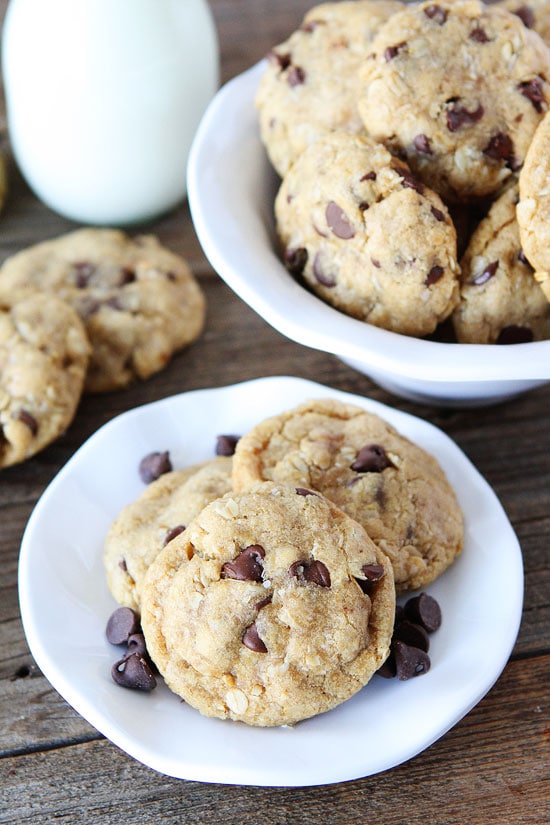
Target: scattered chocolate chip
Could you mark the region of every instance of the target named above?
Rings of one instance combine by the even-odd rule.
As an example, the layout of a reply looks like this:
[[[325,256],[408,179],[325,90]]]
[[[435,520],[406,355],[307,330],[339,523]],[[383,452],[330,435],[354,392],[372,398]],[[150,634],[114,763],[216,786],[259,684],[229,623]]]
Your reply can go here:
[[[429,639],[427,631],[420,625],[408,620],[402,620],[397,626],[394,631],[393,640],[398,640],[408,645],[422,650],[427,653],[429,650]]]
[[[295,87],[301,85],[305,83],[306,76],[306,72],[302,68],[298,66],[293,66],[288,73],[287,78],[288,83],[291,87]]]
[[[166,533],[164,540],[164,547],[177,536],[181,534],[185,529],[185,525],[180,524],[169,529]]]
[[[254,581],[258,582],[262,581],[263,567],[262,561],[265,556],[265,551],[261,546],[257,545],[251,545],[244,549],[231,561],[224,563],[221,574],[223,578],[227,578],[244,581]]]
[[[431,210],[432,214],[436,220],[440,222],[444,222],[445,220],[445,216],[443,212],[437,208],[433,206],[431,206]]]
[[[156,686],[157,682],[150,666],[144,657],[134,653],[116,662],[113,666],[111,670],[113,680],[119,685],[123,687],[145,691],[152,691]]]
[[[430,270],[424,282],[426,286],[430,286],[434,284],[440,280],[444,273],[444,268],[438,265],[434,265]]]
[[[22,408],[17,415],[17,419],[27,426],[27,427],[31,432],[34,437],[38,431],[38,423],[35,417],[30,414],[29,412]]]
[[[284,255],[284,261],[286,269],[294,276],[301,276],[308,260],[308,251],[303,247],[295,249],[286,249]]]
[[[216,442],[215,453],[218,456],[232,456],[235,452],[236,446],[241,436],[236,435],[222,434],[217,436]]]
[[[377,174],[376,176],[376,172],[372,171],[370,171],[361,177],[360,180],[361,182],[369,180],[373,181],[376,180]]]
[[[434,598],[425,593],[421,594],[408,600],[404,607],[405,617],[415,623],[420,625],[429,633],[433,632],[440,627],[442,618],[440,606]]]
[[[325,214],[327,224],[335,235],[340,239],[347,240],[354,237],[355,231],[346,214],[334,201],[330,201],[326,207]]]
[[[355,460],[350,466],[353,471],[360,472],[381,472],[388,467],[393,466],[383,447],[379,445],[373,444],[364,447],[359,451]]]
[[[534,338],[532,330],[527,327],[512,325],[510,325],[503,328],[500,332],[495,342],[500,345],[519,344],[532,342]]]
[[[168,450],[161,452],[153,452],[145,456],[141,461],[139,465],[139,473],[140,477],[144,483],[148,484],[154,481],[164,474],[172,470],[172,465],[170,460]]]
[[[424,9],[424,14],[429,18],[433,20],[440,25],[442,25],[446,22],[448,14],[447,10],[436,4],[431,4]]]
[[[506,133],[500,132],[490,138],[489,142],[483,151],[486,156],[496,160],[503,160],[507,162],[511,165],[515,165],[514,154],[514,146],[510,137]]]
[[[474,285],[481,285],[485,283],[492,278],[495,274],[499,266],[499,262],[500,261],[496,260],[487,265],[481,273],[474,278],[471,282]]]
[[[106,638],[111,644],[118,645],[126,644],[130,636],[140,632],[140,623],[137,613],[129,607],[120,607],[113,612],[109,618],[106,627]]]
[[[399,53],[406,45],[406,42],[402,42],[393,46],[387,47],[384,53],[384,57],[387,63],[388,62],[395,58]]]
[[[278,66],[281,71],[285,69],[289,66],[291,62],[291,58],[290,54],[282,54],[278,53],[274,50],[270,50],[267,54],[268,61]]]
[[[295,490],[296,493],[301,496],[314,496],[319,497],[319,493],[310,489],[301,487],[296,487]]]
[[[541,77],[536,77],[531,80],[522,82],[518,84],[518,91],[524,96],[531,101],[536,111],[540,114],[543,110],[543,105],[546,101],[543,92],[543,85]]]
[[[417,151],[423,154],[431,155],[433,154],[430,139],[424,134],[419,134],[413,139],[413,143]]]
[[[449,131],[454,132],[466,125],[471,125],[476,123],[483,117],[484,113],[483,105],[479,104],[476,109],[471,111],[459,104],[458,99],[451,99],[448,103],[450,104],[446,112],[447,127]]]
[[[322,265],[322,259],[320,253],[317,253],[313,262],[313,273],[317,281],[322,285],[329,288],[336,286],[336,277],[329,273],[324,272]]]
[[[388,657],[382,665],[376,672],[376,674],[384,678],[390,679],[395,677],[397,673],[397,670],[395,661],[395,657],[391,649]]]
[[[96,269],[95,265],[85,261],[81,261],[73,263],[73,268],[75,272],[74,279],[76,287],[81,288],[85,288],[88,284]]]
[[[401,604],[396,604],[395,613],[394,624],[394,628],[402,621],[405,619],[405,613],[404,608]]]
[[[261,653],[267,653],[267,647],[260,637],[255,623],[253,623],[248,627],[247,627],[242,637],[242,642],[246,647],[254,652]]]
[[[127,643],[127,651],[126,656],[136,654],[145,658],[148,658],[144,634],[140,632],[136,632],[131,634],[128,638]]]
[[[535,15],[532,9],[525,5],[520,7],[513,11],[514,14],[519,17],[527,28],[533,28],[536,22]]]
[[[408,645],[396,639],[392,644],[392,652],[395,658],[396,672],[398,679],[405,680],[421,675],[429,671],[431,663],[428,654],[423,650]]]
[[[325,564],[318,560],[309,561],[305,560],[295,562],[290,566],[289,571],[290,575],[297,578],[300,583],[312,583],[322,587],[330,588],[331,584],[331,580],[329,571]]]
[[[478,24],[470,33],[469,38],[474,41],[483,44],[489,42],[489,38],[486,33],[484,29]]]

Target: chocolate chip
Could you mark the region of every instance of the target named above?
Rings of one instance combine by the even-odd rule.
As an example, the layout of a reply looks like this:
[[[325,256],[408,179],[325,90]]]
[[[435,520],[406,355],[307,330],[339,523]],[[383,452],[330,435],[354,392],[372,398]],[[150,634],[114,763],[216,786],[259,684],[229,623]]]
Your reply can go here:
[[[429,657],[425,651],[408,645],[396,639],[392,644],[392,652],[395,658],[396,672],[397,677],[401,680],[406,680],[423,674],[429,671],[431,663]]]
[[[34,437],[38,433],[38,423],[34,416],[24,409],[21,409],[17,415],[17,419],[27,426],[27,427],[31,432]]]
[[[439,281],[444,273],[444,268],[438,265],[434,265],[430,270],[424,282],[426,286],[430,286]]]
[[[361,571],[365,577],[364,579],[356,578],[357,582],[365,594],[370,595],[375,587],[376,583],[382,579],[385,573],[384,567],[382,565],[375,563],[367,564],[362,566]]]
[[[157,682],[150,666],[144,657],[135,652],[129,656],[122,659],[113,665],[111,672],[113,680],[119,685],[123,687],[145,691],[152,691],[156,686]]]
[[[523,5],[525,6],[521,6],[512,12],[521,19],[524,24],[527,28],[533,28],[536,22],[535,15],[533,11],[530,7]]]
[[[435,219],[440,222],[444,222],[445,220],[445,216],[443,212],[437,208],[433,206],[431,206],[431,212]]]
[[[406,620],[400,622],[394,631],[393,640],[398,640],[405,643],[406,645],[421,649],[425,652],[429,652],[429,639],[427,631],[419,624]]]
[[[469,38],[474,41],[483,44],[489,42],[489,38],[484,30],[481,26],[477,25],[470,33]]]
[[[368,210],[370,206],[370,204],[366,201],[361,201],[358,206],[359,210],[363,212]]]
[[[119,286],[122,286],[130,283],[136,281],[136,275],[135,270],[128,267],[123,267],[120,272]]]
[[[517,255],[518,261],[519,261],[523,264],[528,267],[532,270],[532,267],[523,250],[524,249],[520,249]]]
[[[405,617],[415,623],[420,625],[429,633],[433,632],[440,627],[442,619],[441,610],[437,601],[432,597],[425,593],[421,593],[420,595],[412,598],[407,601],[404,607]]]
[[[170,460],[168,450],[161,452],[153,452],[145,456],[141,461],[139,465],[139,473],[140,477],[144,483],[148,484],[154,481],[164,474],[172,470],[172,465]]]
[[[354,461],[350,466],[355,472],[381,472],[388,467],[393,466],[386,453],[383,447],[379,445],[373,444],[364,447],[359,451]]]
[[[424,134],[419,134],[413,139],[413,143],[417,151],[423,154],[432,155],[431,143],[429,138]]]
[[[126,657],[129,655],[137,654],[147,659],[148,655],[146,647],[145,637],[140,631],[132,634],[128,637],[127,644],[127,650]]]
[[[450,104],[446,112],[447,127],[449,131],[454,132],[466,125],[476,124],[483,117],[484,113],[483,105],[479,104],[476,109],[471,111],[459,104],[458,99],[452,99],[446,103]]]
[[[285,268],[294,276],[301,276],[308,260],[308,253],[306,249],[302,247],[294,249],[289,248],[285,250],[284,257]]]
[[[470,282],[474,285],[481,285],[485,283],[494,276],[499,266],[499,262],[500,261],[496,260],[487,265],[483,271]]]
[[[254,652],[261,653],[267,653],[267,647],[260,637],[255,623],[253,623],[248,627],[247,627],[242,637],[242,642],[246,647]]]
[[[318,560],[309,561],[305,560],[295,562],[290,566],[289,571],[290,575],[297,578],[300,583],[312,583],[322,587],[330,588],[331,584],[331,580],[329,571],[325,564]]]
[[[301,67],[297,66],[293,66],[290,70],[287,76],[287,82],[291,87],[295,87],[304,83],[306,78],[306,73]]]
[[[322,265],[322,257],[320,253],[317,253],[313,262],[313,273],[317,281],[322,285],[329,288],[336,286],[336,277],[329,273],[324,272]]]
[[[166,545],[185,530],[185,525],[180,524],[169,529],[166,533],[164,540],[164,546]]]
[[[398,173],[403,178],[402,183],[403,187],[407,188],[411,188],[420,194],[422,194],[424,190],[423,184],[419,181],[409,172],[401,169],[397,169]]]
[[[215,453],[218,456],[232,456],[235,452],[236,446],[241,436],[235,435],[223,434],[217,436],[216,442]]]
[[[118,645],[126,644],[130,636],[140,631],[140,623],[137,613],[129,607],[120,607],[113,612],[109,618],[106,627],[106,635],[107,639],[111,644]]]
[[[91,278],[96,271],[95,265],[85,261],[82,261],[73,263],[73,268],[75,272],[74,279],[75,285],[79,288],[84,288],[88,285]]]
[[[518,91],[524,96],[531,101],[536,111],[540,114],[543,110],[543,105],[546,101],[543,92],[543,85],[542,80],[539,76],[530,80],[519,83],[517,87]]]
[[[291,62],[291,58],[290,54],[282,54],[278,53],[274,50],[270,50],[267,54],[267,58],[269,62],[278,66],[281,71],[285,69],[289,66]]]
[[[326,207],[325,214],[327,224],[335,235],[339,238],[345,240],[353,238],[356,233],[346,214],[334,201],[330,201]]]
[[[384,53],[384,57],[387,63],[388,62],[395,58],[399,53],[406,45],[405,41],[400,43],[393,46],[387,47]]]
[[[376,259],[372,257],[371,258],[371,263],[377,268],[381,268],[381,263]]]
[[[221,574],[223,578],[227,578],[244,581],[254,581],[258,582],[262,581],[263,567],[262,561],[265,556],[265,551],[259,544],[251,545],[244,549],[231,561],[224,563]]]
[[[503,328],[500,332],[495,342],[500,345],[519,344],[532,342],[534,338],[532,330],[527,327],[512,325],[510,325]]]
[[[440,25],[442,25],[447,21],[448,12],[440,6],[436,4],[428,5],[424,10],[424,14],[429,18],[433,20]]]
[[[496,160],[503,160],[509,163],[513,166],[515,165],[514,156],[514,146],[510,137],[506,133],[500,132],[490,138],[489,142],[483,151],[485,155]]]
[[[395,677],[397,672],[395,660],[395,657],[391,649],[389,654],[386,660],[382,665],[376,672],[376,674],[384,678],[390,679]]]
[[[126,561],[124,558],[119,561],[118,566],[125,572],[129,571],[128,570],[126,562]]]
[[[257,611],[258,610],[259,611],[268,605],[271,604],[272,600],[272,595],[268,595],[263,599],[259,602],[254,605]]]
[[[319,497],[319,493],[310,489],[301,487],[296,487],[295,490],[296,493],[301,496],[314,496]]]
[[[376,172],[372,171],[370,171],[361,177],[360,180],[361,182],[369,180],[372,181],[376,180],[377,174],[376,176]]]

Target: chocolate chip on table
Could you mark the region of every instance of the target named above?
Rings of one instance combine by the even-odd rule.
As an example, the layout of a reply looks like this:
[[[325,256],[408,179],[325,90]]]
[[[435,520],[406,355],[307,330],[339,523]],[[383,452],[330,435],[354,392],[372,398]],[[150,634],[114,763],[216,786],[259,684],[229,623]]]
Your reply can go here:
[[[167,531],[164,540],[163,546],[165,546],[177,536],[183,532],[186,529],[185,526],[180,524],[175,526]]]
[[[215,454],[218,456],[232,456],[234,453],[238,442],[240,438],[238,435],[222,434],[217,436],[215,450]]]
[[[382,446],[376,444],[372,444],[364,447],[359,451],[354,461],[349,467],[356,472],[381,472],[385,469],[393,465]]]
[[[114,664],[111,670],[112,677],[115,683],[123,687],[145,691],[152,691],[156,686],[157,682],[152,670],[146,659],[138,653],[133,653]]]
[[[398,624],[393,633],[392,641],[397,640],[413,647],[418,648],[427,653],[429,650],[429,637],[427,632],[421,625],[405,619]]]
[[[429,633],[436,631],[441,626],[442,616],[440,606],[436,600],[425,592],[408,600],[404,607],[405,617],[418,624],[422,627]]]
[[[406,680],[428,672],[431,664],[430,659],[426,652],[418,648],[408,645],[396,639],[392,644],[392,650],[395,660],[397,678],[401,680]]]
[[[263,569],[263,559],[265,556],[265,551],[261,546],[257,545],[251,545],[244,549],[231,561],[224,563],[221,574],[222,578],[233,579],[243,581],[254,581],[258,582],[262,581]]]
[[[139,618],[136,612],[128,607],[120,607],[113,612],[108,620],[106,628],[106,635],[107,639],[111,644],[116,645],[128,644],[127,643],[130,636],[141,631]]]
[[[247,627],[242,637],[242,643],[248,648],[254,652],[261,653],[267,653],[267,647],[260,637],[255,623],[253,623]]]
[[[353,238],[355,235],[355,231],[348,217],[341,207],[333,201],[330,201],[327,206],[325,212],[326,221],[335,236],[341,239],[346,240]]]
[[[148,484],[156,480],[162,475],[172,470],[172,465],[170,460],[168,451],[151,452],[142,459],[139,465],[139,474],[143,482]]]
[[[290,575],[297,578],[300,583],[312,583],[322,587],[331,588],[331,583],[330,572],[324,563],[318,560],[301,560],[295,562],[290,566],[289,571]]]

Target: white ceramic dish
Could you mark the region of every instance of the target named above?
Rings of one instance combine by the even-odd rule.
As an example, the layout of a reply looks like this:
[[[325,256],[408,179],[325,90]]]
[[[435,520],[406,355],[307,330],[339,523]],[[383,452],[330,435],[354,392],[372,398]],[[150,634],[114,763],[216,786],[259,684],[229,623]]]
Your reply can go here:
[[[444,433],[422,420],[362,398],[299,379],[276,376],[218,389],[189,392],[135,409],[110,421],[84,444],[50,484],[33,511],[22,541],[19,575],[21,613],[28,642],[37,664],[54,687],[80,714],[121,749],[159,772],[191,780],[271,786],[316,785],[348,780],[389,769],[425,749],[461,719],[491,687],[506,664],[517,635],[522,609],[523,579],[521,554],[517,539],[494,493],[461,451]],[[109,669],[121,653],[105,641],[105,623],[116,605],[107,588],[102,563],[102,542],[115,515],[144,489],[136,470],[141,457],[154,450],[169,449],[175,468],[212,457],[218,433],[243,433],[264,417],[292,407],[309,398],[330,396],[357,404],[380,415],[437,457],[457,492],[466,519],[466,547],[457,562],[428,589],[443,607],[443,625],[431,638],[432,669],[423,677],[404,682],[375,677],[361,692],[335,710],[290,728],[260,729],[203,717],[160,684],[150,695],[123,689],[112,682]]]
[[[344,315],[305,290],[288,273],[277,256],[272,211],[278,180],[270,167],[259,136],[254,96],[264,65],[260,63],[228,83],[215,97],[202,120],[191,150],[188,172],[188,198],[197,235],[212,266],[234,291],[274,328],[289,338],[306,346],[334,354],[390,391],[417,401],[453,406],[478,405],[497,402],[525,391],[550,380],[550,341],[503,346],[460,345],[416,339],[383,330]]]

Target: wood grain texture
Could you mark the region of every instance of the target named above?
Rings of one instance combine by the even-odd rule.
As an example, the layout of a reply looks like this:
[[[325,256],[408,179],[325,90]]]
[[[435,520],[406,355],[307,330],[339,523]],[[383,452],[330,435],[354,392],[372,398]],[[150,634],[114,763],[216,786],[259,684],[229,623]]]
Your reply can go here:
[[[208,317],[205,332],[193,346],[176,356],[164,372],[123,392],[83,398],[75,420],[63,437],[30,461],[0,473],[0,823],[45,824],[184,822],[188,825],[318,825],[419,825],[428,822],[450,825],[543,825],[550,821],[548,773],[549,755],[550,571],[548,547],[550,542],[550,384],[497,407],[455,411],[414,404],[391,396],[332,356],[300,347],[277,334],[232,293],[210,268],[196,239],[186,206],[145,228],[189,260],[207,295]],[[277,374],[296,375],[379,400],[432,421],[456,441],[496,491],[521,543],[525,569],[525,598],[522,624],[510,662],[489,694],[444,737],[406,764],[374,777],[317,788],[278,789],[215,785],[175,780],[150,771],[113,746],[74,711],[48,683],[32,661],[20,619],[17,589],[17,569],[20,540],[35,502],[64,463],[97,428],[124,410],[179,392]],[[222,51],[222,76],[225,81],[261,58],[271,46],[285,39],[312,3],[301,0],[212,0]],[[0,260],[26,245],[68,231],[76,226],[50,211],[33,197],[10,160],[10,194],[5,212],[0,217]],[[0,141],[7,146],[5,120],[0,103]],[[0,25],[8,1],[0,0]]]

